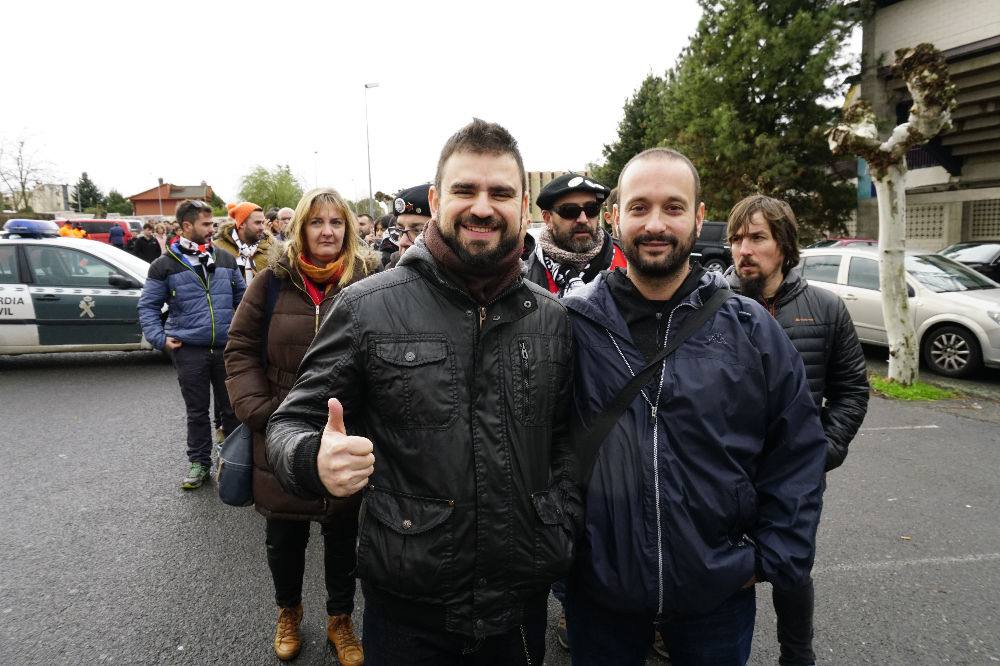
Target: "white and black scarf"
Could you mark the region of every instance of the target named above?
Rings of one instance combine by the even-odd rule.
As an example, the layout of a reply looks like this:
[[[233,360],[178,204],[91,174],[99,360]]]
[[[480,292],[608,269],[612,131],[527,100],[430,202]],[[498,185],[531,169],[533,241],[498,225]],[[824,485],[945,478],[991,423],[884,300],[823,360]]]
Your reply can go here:
[[[194,258],[198,261],[198,265],[202,270],[203,277],[214,271],[214,257],[212,250],[211,239],[202,244],[196,243],[180,235],[176,244],[177,249],[183,254]]]
[[[584,253],[572,253],[558,247],[555,243],[550,230],[546,227],[540,235],[535,251],[539,259],[548,271],[558,290],[557,296],[561,297],[586,284],[593,280],[599,272],[609,267],[613,256],[613,246],[606,233],[602,231],[602,241],[591,250]]]
[[[236,261],[238,267],[246,282],[249,283],[256,273],[253,258],[257,251],[258,247],[258,242],[250,245],[244,243],[240,238],[236,228],[231,229],[231,236],[238,250],[238,254]]]

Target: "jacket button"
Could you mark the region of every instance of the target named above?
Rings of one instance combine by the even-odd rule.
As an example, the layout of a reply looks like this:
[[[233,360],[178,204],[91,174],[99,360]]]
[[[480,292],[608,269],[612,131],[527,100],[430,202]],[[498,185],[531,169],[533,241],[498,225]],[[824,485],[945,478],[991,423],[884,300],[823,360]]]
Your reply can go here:
[[[474,316],[473,315],[473,313],[471,310],[467,310],[466,312],[465,310],[465,316],[470,317]]]
[[[526,308],[530,308],[532,306],[532,302],[528,300],[527,300],[523,302],[523,306]]]
[[[478,579],[477,584],[481,587],[485,587],[487,583],[485,577],[482,577]]]
[[[404,359],[409,362],[410,362],[414,361],[416,357],[414,352],[410,351],[407,351],[404,355]]]
[[[404,519],[402,522],[402,528],[405,529],[410,529],[412,526],[412,521],[408,519]]]
[[[480,619],[481,620],[476,620],[475,624],[475,628],[480,631],[484,630],[485,626],[485,625],[484,621]]]

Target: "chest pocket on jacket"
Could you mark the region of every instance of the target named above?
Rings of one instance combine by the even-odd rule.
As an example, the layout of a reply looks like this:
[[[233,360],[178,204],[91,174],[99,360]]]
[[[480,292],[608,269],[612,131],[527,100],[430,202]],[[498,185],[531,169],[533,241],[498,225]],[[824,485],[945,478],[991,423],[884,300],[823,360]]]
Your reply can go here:
[[[546,426],[551,424],[556,398],[559,388],[557,381],[565,374],[559,353],[560,341],[546,336],[524,335],[515,338],[510,344],[510,359],[514,405],[514,415],[518,422],[526,426]]]
[[[400,336],[378,339],[370,343],[369,356],[369,380],[374,396],[395,414],[391,422],[404,429],[444,429],[450,427],[457,418],[457,381],[454,355],[445,336]]]

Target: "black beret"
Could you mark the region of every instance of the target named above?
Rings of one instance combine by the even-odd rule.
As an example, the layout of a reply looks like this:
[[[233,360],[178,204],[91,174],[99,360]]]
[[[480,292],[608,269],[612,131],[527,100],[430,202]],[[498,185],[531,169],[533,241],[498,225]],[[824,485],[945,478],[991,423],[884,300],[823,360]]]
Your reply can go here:
[[[598,202],[604,201],[610,193],[610,189],[592,179],[576,173],[571,172],[560,176],[547,183],[538,196],[536,200],[538,207],[544,210],[549,210],[557,199],[569,193],[580,191],[594,194]]]
[[[406,189],[399,192],[394,202],[394,213],[397,215],[409,214],[430,217],[431,213],[429,205],[428,194],[430,184],[428,183]]]

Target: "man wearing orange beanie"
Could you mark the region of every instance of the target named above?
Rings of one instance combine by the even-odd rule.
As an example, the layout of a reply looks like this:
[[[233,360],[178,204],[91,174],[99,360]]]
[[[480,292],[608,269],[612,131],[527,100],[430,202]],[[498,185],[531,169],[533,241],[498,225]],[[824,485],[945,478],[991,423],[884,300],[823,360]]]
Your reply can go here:
[[[262,208],[250,201],[227,205],[230,221],[221,225],[213,242],[216,247],[236,257],[239,270],[248,284],[256,273],[266,268],[271,239],[264,231],[265,216]]]

